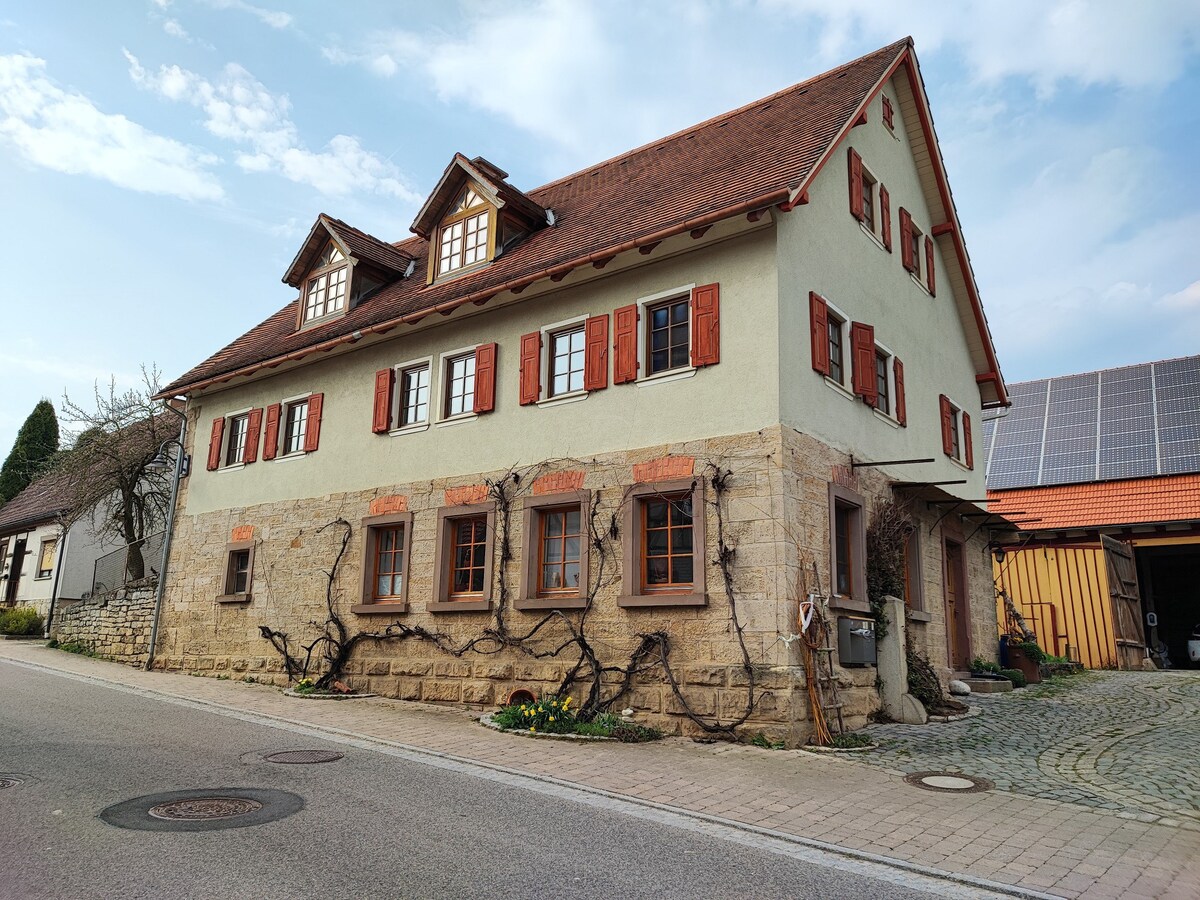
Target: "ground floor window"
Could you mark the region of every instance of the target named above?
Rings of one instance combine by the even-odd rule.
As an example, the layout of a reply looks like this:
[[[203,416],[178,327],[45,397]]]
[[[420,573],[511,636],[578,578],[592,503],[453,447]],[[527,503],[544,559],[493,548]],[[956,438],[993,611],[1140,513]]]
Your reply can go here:
[[[412,519],[411,513],[404,512],[368,517],[362,520],[363,547],[362,558],[363,582],[361,604],[352,608],[355,613],[401,613],[407,608]]]
[[[834,605],[865,611],[869,608],[866,593],[865,522],[864,498],[856,492],[839,484],[830,484],[830,531],[831,591]]]
[[[705,605],[704,546],[704,516],[703,485],[700,480],[689,479],[638,485],[629,492],[624,533],[623,595],[619,602],[626,606]]]
[[[253,577],[253,566],[255,545],[254,541],[241,541],[227,544],[223,588],[223,594],[217,598],[219,602],[245,602],[251,600]]]
[[[439,511],[435,598],[429,608],[434,611],[489,609],[492,592],[493,550],[495,523],[494,503],[448,508]]]

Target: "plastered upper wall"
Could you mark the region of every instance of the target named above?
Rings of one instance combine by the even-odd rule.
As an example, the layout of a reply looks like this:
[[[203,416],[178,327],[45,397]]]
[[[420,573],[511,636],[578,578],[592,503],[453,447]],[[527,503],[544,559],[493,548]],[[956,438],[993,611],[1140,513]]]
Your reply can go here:
[[[438,325],[254,382],[190,399],[193,464],[186,495],[186,513],[192,515],[286,499],[368,489],[378,486],[506,469],[517,464],[750,432],[777,422],[779,405],[774,322],[777,292],[774,230],[767,227],[669,258],[650,258],[649,264],[500,308],[488,306],[469,317],[425,320]],[[610,332],[610,386],[579,401],[552,406],[519,406],[519,345],[521,335],[574,317],[608,313],[648,295],[715,282],[720,284],[720,362],[686,377],[612,385]],[[431,405],[436,406],[441,388],[440,354],[494,341],[498,343],[495,411],[468,421],[438,426],[435,407],[432,426],[422,432],[384,436],[371,433],[374,374],[379,369],[432,356]],[[212,419],[309,392],[325,393],[319,449],[311,454],[210,472],[204,468]]]
[[[866,124],[851,129],[809,188],[810,203],[777,217],[780,301],[779,332],[781,422],[866,460],[934,458],[934,463],[884,469],[896,478],[913,481],[967,480],[966,485],[949,485],[946,489],[966,498],[984,496],[980,399],[967,341],[946,272],[949,258],[935,251],[936,296],[932,296],[902,267],[898,210],[904,206],[924,235],[935,225],[928,208],[893,81],[883,87],[894,108],[894,133],[883,124],[880,96],[872,100]],[[808,292],[817,291],[852,320],[874,325],[876,340],[903,361],[906,386],[907,428],[896,427],[856,398],[834,389],[812,367]],[[892,249],[890,253],[850,214],[847,147],[856,149],[866,169],[890,192]],[[939,397],[943,392],[971,416],[975,469],[971,473],[942,454]],[[846,363],[851,365],[850,348],[846,346]]]
[[[49,606],[54,584],[54,569],[60,564],[61,542],[55,548],[51,571],[47,576],[38,577],[37,570],[43,540],[52,539],[58,540],[62,529],[55,521],[35,526],[26,531],[8,534],[4,559],[0,560],[0,571],[5,576],[0,585],[0,602],[6,596],[12,572],[17,540],[26,540],[25,553],[21,568],[20,577],[14,601],[16,605],[34,606],[43,615]]]

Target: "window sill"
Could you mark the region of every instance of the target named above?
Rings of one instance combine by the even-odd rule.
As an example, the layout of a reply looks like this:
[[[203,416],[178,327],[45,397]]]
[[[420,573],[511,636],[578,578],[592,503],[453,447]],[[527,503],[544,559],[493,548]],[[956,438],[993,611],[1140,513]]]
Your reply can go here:
[[[348,313],[348,307],[342,309],[322,316],[307,320],[302,322],[297,330],[297,333],[306,331],[345,317]]]
[[[537,401],[536,405],[540,408],[548,408],[586,400],[589,395],[588,391],[577,391]]]
[[[51,579],[53,573],[48,573],[44,575],[35,575],[33,579],[35,581],[46,581]]]
[[[215,471],[222,472],[234,471],[244,469],[246,465],[245,463],[237,463],[235,464],[222,466]]]
[[[851,597],[839,595],[834,595],[829,602],[829,606],[830,610],[858,613],[871,613],[871,608],[868,601],[855,599]]]
[[[440,420],[436,423],[436,427],[441,428],[446,427],[450,427],[474,421],[478,418],[478,414],[474,413],[465,413]]]
[[[618,606],[626,608],[651,607],[692,607],[707,606],[708,601],[707,594],[702,593],[674,594],[663,593],[661,594],[645,594],[621,596],[617,601]]]
[[[448,600],[429,602],[426,607],[427,611],[435,613],[460,612],[486,612],[492,609],[492,601],[485,599],[475,599],[473,600]]]
[[[952,464],[966,472],[972,472],[973,468],[969,467],[958,458],[947,456],[947,458]]]
[[[870,238],[875,245],[880,249],[890,253],[890,249],[884,244],[879,236],[868,228],[861,220],[859,222],[860,228],[865,235]]]
[[[829,376],[823,376],[825,382],[828,387],[844,397],[852,401],[858,400],[856,396],[853,392],[849,390],[841,383],[833,379]]]
[[[895,429],[898,429],[902,427],[898,421],[889,414],[884,413],[877,409],[873,409],[874,415],[888,425]]]
[[[588,602],[587,597],[566,595],[555,597],[534,597],[519,599],[514,602],[514,608],[518,610],[531,611],[556,610],[578,610],[587,608]]]
[[[272,462],[287,462],[305,458],[307,455],[307,451],[297,451],[277,456]]]
[[[381,615],[398,615],[407,612],[407,603],[392,601],[379,601],[374,603],[356,605],[352,606],[350,611],[355,614],[368,616]]]
[[[910,278],[913,282],[923,293],[932,298],[934,296],[930,293],[926,284],[921,280],[920,275],[910,270],[909,271]]]
[[[693,367],[689,366],[686,368],[682,368],[678,370],[670,370],[640,378],[635,382],[638,387],[646,387],[652,385],[665,383],[693,377],[697,370]]]
[[[930,613],[920,610],[909,608],[906,614],[908,620],[911,621],[925,623],[932,621],[932,616]]]
[[[219,604],[227,605],[248,604],[252,601],[252,595],[249,593],[241,593],[239,594],[231,594],[218,596],[215,601]]]
[[[430,423],[427,421],[419,423],[416,423],[398,428],[387,431],[388,436],[398,436],[423,432],[429,429]]]

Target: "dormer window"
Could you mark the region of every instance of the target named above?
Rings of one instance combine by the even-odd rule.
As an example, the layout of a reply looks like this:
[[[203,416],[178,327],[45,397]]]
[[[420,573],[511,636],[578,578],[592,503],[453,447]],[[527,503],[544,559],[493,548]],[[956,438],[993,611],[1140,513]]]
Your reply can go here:
[[[349,269],[347,258],[331,240],[310,272],[305,291],[305,302],[304,321],[308,322],[345,310]]]
[[[485,261],[489,258],[492,209],[473,188],[468,187],[462,192],[454,209],[442,224],[439,238],[438,275],[444,275]]]

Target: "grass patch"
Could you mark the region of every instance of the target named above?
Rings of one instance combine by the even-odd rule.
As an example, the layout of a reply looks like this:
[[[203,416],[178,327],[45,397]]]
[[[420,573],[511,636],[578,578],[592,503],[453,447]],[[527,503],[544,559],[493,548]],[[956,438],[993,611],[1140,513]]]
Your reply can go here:
[[[778,750],[785,749],[785,742],[781,740],[773,741],[768,738],[761,732],[757,732],[750,740],[751,745],[765,749]]]
[[[844,733],[832,736],[830,746],[840,749],[855,749],[870,746],[873,742],[870,736],[862,732],[846,732]]]
[[[1094,681],[1095,677],[1092,673],[1085,672],[1080,674],[1070,675],[1057,675],[1045,677],[1040,684],[1029,686],[1018,695],[1025,699],[1041,699],[1052,698],[1064,695]]]
[[[86,642],[80,641],[74,641],[60,642],[56,639],[52,639],[47,644],[48,647],[54,648],[66,652],[89,657],[97,657],[96,652]]]

